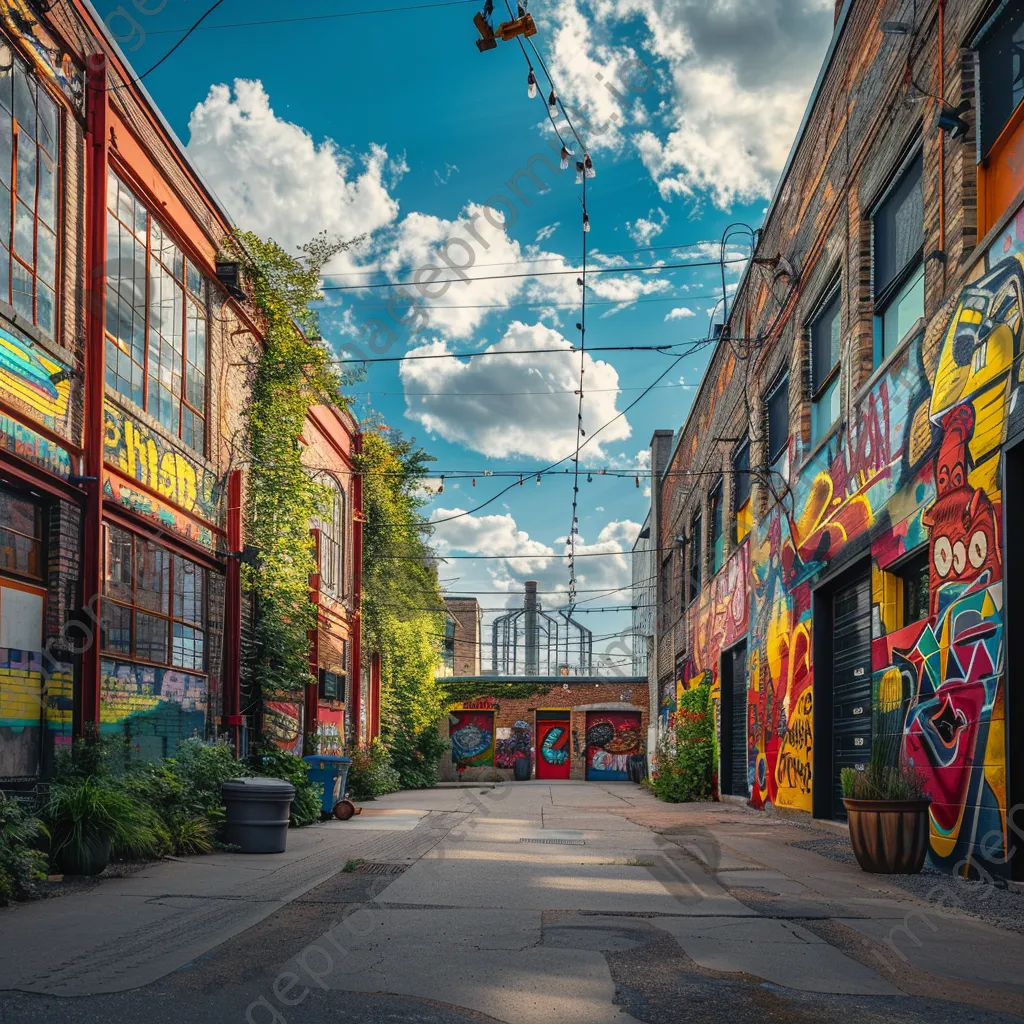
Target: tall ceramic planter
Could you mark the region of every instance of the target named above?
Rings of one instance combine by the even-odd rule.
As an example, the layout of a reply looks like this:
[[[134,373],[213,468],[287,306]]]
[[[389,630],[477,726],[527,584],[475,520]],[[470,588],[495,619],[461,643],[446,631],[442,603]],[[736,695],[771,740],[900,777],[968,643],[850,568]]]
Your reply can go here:
[[[101,873],[109,864],[111,853],[111,837],[108,831],[100,831],[91,835],[80,843],[70,843],[62,848],[56,858],[62,873],[73,875],[95,876]]]
[[[844,802],[847,812],[852,847],[859,865],[866,873],[913,874],[921,872],[929,844],[929,799],[890,801],[845,798]]]

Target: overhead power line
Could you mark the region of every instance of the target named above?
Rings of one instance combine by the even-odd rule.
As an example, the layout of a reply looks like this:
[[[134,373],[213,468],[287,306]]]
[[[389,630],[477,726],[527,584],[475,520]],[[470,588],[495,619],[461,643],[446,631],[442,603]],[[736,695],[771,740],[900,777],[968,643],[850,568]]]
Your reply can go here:
[[[431,287],[441,284],[453,284],[495,280],[533,278],[551,276],[580,275],[580,268],[567,268],[565,269],[527,273],[445,278],[422,281],[385,282],[348,285],[323,285],[321,291],[359,290],[394,287]],[[747,262],[747,257],[739,259],[704,261],[693,261],[637,267],[602,267],[589,270],[591,274],[657,273],[665,270],[696,269],[721,266],[723,262],[727,264]]]
[[[332,359],[327,361],[338,364],[397,362],[403,362],[415,360],[479,358],[483,357],[517,355],[558,354],[574,353],[580,350],[576,346],[567,348],[493,350],[480,352],[447,353],[385,357],[351,358]],[[668,354],[681,343],[674,343],[657,346],[609,346],[592,348],[587,351],[653,351]]]
[[[356,11],[317,15],[290,17],[205,25],[195,30],[213,31],[230,29],[333,20],[370,15],[415,11],[464,5],[478,2],[478,0],[442,0],[444,1],[409,6],[387,7]],[[149,31],[148,35],[172,34],[186,30],[183,29],[158,29]]]

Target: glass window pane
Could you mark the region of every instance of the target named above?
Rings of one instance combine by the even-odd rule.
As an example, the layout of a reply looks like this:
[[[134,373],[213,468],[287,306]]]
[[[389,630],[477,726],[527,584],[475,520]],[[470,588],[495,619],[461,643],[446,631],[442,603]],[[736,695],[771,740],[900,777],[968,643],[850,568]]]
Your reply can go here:
[[[17,156],[17,174],[16,191],[18,196],[31,208],[35,208],[37,150],[36,146],[22,138],[19,142]]]
[[[166,664],[168,660],[168,638],[169,620],[150,615],[137,611],[135,615],[135,655],[142,659]]]
[[[812,442],[817,442],[825,436],[839,417],[840,393],[839,382],[841,378],[837,376],[812,404]]]
[[[840,324],[840,310],[841,302],[840,293],[836,292],[812,323],[811,328],[812,370],[812,387],[816,392],[828,377],[839,360]]]
[[[38,97],[38,109],[40,130],[38,141],[53,158],[57,155],[56,145],[58,125],[58,110],[56,104],[43,90],[39,90]]]
[[[51,286],[55,285],[56,269],[56,234],[44,224],[39,223],[37,234],[37,264],[36,271],[40,278]]]
[[[51,338],[55,336],[55,292],[40,279],[37,279],[37,287],[36,304],[37,308],[36,323],[40,330]]]
[[[169,610],[170,570],[170,552],[148,541],[139,538],[136,543],[137,551],[136,604],[140,607],[168,614]]]
[[[882,315],[882,356],[886,357],[896,350],[901,342],[924,314],[924,269],[922,265],[919,269],[887,306]]]
[[[180,556],[174,556],[174,617],[193,623],[202,624],[203,620],[205,571],[202,567]]]
[[[13,162],[13,121],[9,112],[0,108],[0,180],[9,186],[12,182]]]
[[[133,547],[131,534],[118,528],[108,525],[104,528],[105,540],[104,573],[104,594],[129,603],[133,600]]]
[[[11,261],[9,252],[6,246],[0,243],[0,299],[7,302],[10,302],[10,279]]]
[[[6,185],[0,184],[0,243],[9,247],[11,243],[11,193]]]
[[[109,600],[103,600],[101,604],[101,645],[103,649],[125,654],[131,654],[131,622],[132,614],[131,609],[117,604]]]
[[[15,61],[14,92],[14,115],[18,122],[19,130],[26,133],[34,139],[36,134],[36,120],[35,81],[28,73],[21,61]]]
[[[205,635],[202,631],[186,625],[175,623],[173,627],[174,637],[173,641],[172,662],[175,666],[196,670],[204,669],[205,649]]]
[[[34,319],[33,300],[33,282],[31,274],[20,264],[16,260],[12,260],[12,293],[13,305],[16,311],[30,321]]]
[[[34,264],[34,231],[35,221],[31,208],[20,201],[15,201],[15,212],[14,250],[26,263]]]
[[[44,153],[40,151],[39,158],[39,196],[37,209],[39,217],[47,224],[53,227],[56,222],[55,164],[51,158]]]
[[[877,299],[920,254],[924,239],[924,211],[922,185],[922,157],[917,155],[873,216],[874,238],[874,292]]]

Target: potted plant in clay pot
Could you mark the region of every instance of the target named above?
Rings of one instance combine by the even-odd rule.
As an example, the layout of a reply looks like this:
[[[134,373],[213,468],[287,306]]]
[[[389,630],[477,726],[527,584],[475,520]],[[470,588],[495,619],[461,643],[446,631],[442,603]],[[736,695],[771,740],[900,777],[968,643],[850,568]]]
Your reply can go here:
[[[853,851],[860,866],[866,873],[913,874],[922,870],[929,845],[929,808],[931,800],[925,789],[926,779],[922,772],[904,760],[902,753],[904,707],[902,701],[879,708],[871,756],[863,771],[845,767],[840,775]]]

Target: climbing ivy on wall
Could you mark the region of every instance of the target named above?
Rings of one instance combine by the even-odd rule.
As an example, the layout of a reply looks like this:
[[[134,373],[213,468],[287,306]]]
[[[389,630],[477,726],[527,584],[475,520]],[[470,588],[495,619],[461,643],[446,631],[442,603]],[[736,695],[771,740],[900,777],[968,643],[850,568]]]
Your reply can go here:
[[[380,652],[382,733],[404,787],[425,786],[436,780],[438,761],[445,748],[437,733],[437,723],[446,710],[447,695],[442,682],[435,678],[441,659],[445,612],[437,575],[435,556],[426,539],[429,535],[423,524],[422,482],[431,458],[413,442],[383,427],[365,432],[357,467],[363,474],[363,509],[364,513],[362,618],[364,650]]]
[[[264,345],[250,372],[244,443],[249,464],[243,513],[246,539],[259,552],[256,564],[243,566],[243,585],[251,597],[253,614],[243,651],[243,671],[254,700],[295,697],[309,681],[309,631],[316,627],[315,612],[309,600],[309,575],[316,569],[310,533],[311,522],[329,506],[325,487],[313,479],[302,464],[301,436],[308,407],[321,402],[345,407],[341,387],[349,382],[334,369],[320,334],[314,303],[323,298],[318,288],[322,270],[329,258],[359,241],[337,241],[321,236],[304,246],[296,258],[272,240],[263,240],[251,233],[240,233],[228,243],[242,266],[251,290],[251,299],[263,321]]]

